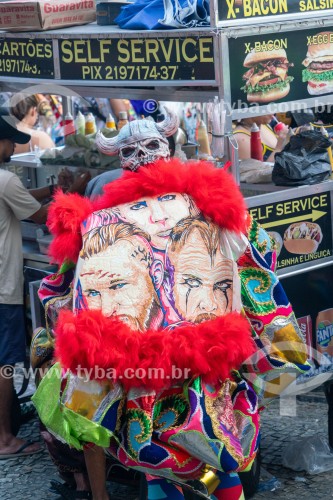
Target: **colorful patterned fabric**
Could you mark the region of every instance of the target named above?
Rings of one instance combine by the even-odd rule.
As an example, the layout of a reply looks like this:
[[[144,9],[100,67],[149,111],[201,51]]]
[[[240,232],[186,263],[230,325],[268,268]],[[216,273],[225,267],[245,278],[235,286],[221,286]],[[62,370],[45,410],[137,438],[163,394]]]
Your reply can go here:
[[[167,192],[154,196],[147,196],[134,201],[94,211],[81,224],[82,245],[76,268],[73,289],[73,312],[61,316],[57,329],[59,359],[75,359],[72,372],[61,373],[61,366],[55,365],[40,385],[34,400],[44,424],[59,438],[78,448],[88,441],[105,447],[112,456],[126,466],[179,483],[200,477],[207,465],[220,472],[228,474],[246,469],[255,457],[259,438],[258,397],[261,404],[279,393],[281,375],[291,370],[307,371],[306,358],[291,307],[274,272],[276,260],[273,245],[267,233],[252,221],[247,236],[221,227],[199,210],[195,199],[185,193]],[[162,332],[166,339],[171,339],[185,328],[203,333],[206,324],[212,328],[211,332],[227,342],[229,330],[213,331],[220,318],[236,317],[241,314],[247,318],[257,350],[253,355],[234,363],[227,376],[211,384],[205,381],[205,370],[209,372],[209,355],[217,348],[218,340],[206,354],[199,334],[196,338],[197,344],[190,346],[184,341],[177,347],[187,360],[201,355],[198,371],[193,370],[187,375],[169,377],[162,387],[149,378],[140,384],[140,374],[135,370],[127,380],[112,372],[115,366],[125,365],[147,370],[152,359],[160,353],[167,371],[173,355],[158,336]],[[225,359],[219,346],[214,360],[223,366],[236,356],[238,345],[227,352]],[[105,335],[105,324],[110,327],[120,344],[113,344]],[[137,345],[140,339],[151,339],[142,353]],[[111,376],[96,374],[96,368],[110,369]],[[235,476],[235,495],[242,495]],[[222,498],[222,493],[216,490],[216,498]],[[133,366],[131,357],[135,354],[137,358]],[[114,317],[121,321],[112,323]]]

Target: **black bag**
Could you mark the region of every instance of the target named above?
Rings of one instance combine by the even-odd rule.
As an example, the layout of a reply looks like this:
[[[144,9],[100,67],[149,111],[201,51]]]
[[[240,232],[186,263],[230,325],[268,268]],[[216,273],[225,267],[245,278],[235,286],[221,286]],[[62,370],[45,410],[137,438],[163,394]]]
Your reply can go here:
[[[309,130],[300,133],[290,138],[290,142],[286,146],[283,151],[275,154],[275,162],[272,173],[272,179],[274,184],[284,186],[294,186],[315,184],[328,178],[331,172],[331,167],[327,150],[331,145],[331,141],[320,133],[322,132]]]

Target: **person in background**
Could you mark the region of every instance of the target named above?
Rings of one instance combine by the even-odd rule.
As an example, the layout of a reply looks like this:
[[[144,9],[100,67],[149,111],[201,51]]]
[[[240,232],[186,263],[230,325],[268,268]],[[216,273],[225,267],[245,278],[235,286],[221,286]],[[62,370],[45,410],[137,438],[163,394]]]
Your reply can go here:
[[[105,185],[121,177],[124,169],[120,168],[119,169],[111,170],[98,175],[91,179],[87,185],[85,193],[86,197],[93,199],[103,194],[104,190],[103,189]]]
[[[16,154],[24,153],[34,151],[36,147],[42,150],[49,148],[54,148],[55,144],[48,134],[44,131],[35,129],[39,119],[39,106],[42,104],[36,95],[28,95],[17,93],[14,97],[14,102],[10,109],[11,114],[18,120],[17,129],[30,135],[31,139],[25,144],[18,144],[15,151]]]
[[[23,299],[23,268],[22,241],[20,221],[28,218],[37,223],[45,223],[47,218],[48,204],[42,206],[40,202],[46,199],[50,199],[56,186],[52,185],[28,191],[15,174],[0,168],[0,319],[0,426],[0,459],[14,458],[40,452],[42,448],[36,443],[28,442],[13,435],[11,428],[11,412],[13,396],[13,378],[14,364],[25,361],[26,351],[25,339],[26,338]],[[30,135],[18,130],[12,117],[2,114],[0,118],[0,165],[9,162],[15,150],[15,144],[28,144],[31,139]],[[79,179],[73,189],[83,193],[88,179],[88,175]]]
[[[332,139],[333,137],[333,118],[332,107],[329,105],[325,106],[323,106],[319,109],[314,109],[315,120],[312,121],[311,124],[313,126],[314,130],[320,130],[323,126],[326,130],[330,139]]]
[[[251,158],[251,128],[254,122],[260,127],[260,132],[263,151],[263,160],[266,162],[274,162],[275,153],[282,151],[289,129],[286,125],[276,134],[269,124],[274,117],[271,115],[264,115],[251,118],[245,118],[238,121],[233,131],[233,133],[238,144],[238,151],[239,159],[243,160]]]

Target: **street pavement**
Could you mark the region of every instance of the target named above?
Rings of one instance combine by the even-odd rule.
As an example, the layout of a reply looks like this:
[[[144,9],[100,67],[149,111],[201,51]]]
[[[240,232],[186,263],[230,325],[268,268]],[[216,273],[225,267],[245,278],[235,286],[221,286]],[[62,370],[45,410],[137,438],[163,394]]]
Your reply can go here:
[[[303,396],[296,402],[296,415],[288,416],[280,415],[280,408],[279,401],[274,402],[262,414],[262,432],[261,451],[262,459],[260,489],[254,496],[252,500],[269,500],[273,499],[296,500],[325,500],[333,497],[333,453],[332,457],[332,471],[319,474],[311,475],[303,471],[296,472],[282,466],[282,457],[286,448],[292,446],[296,449],[300,441],[312,436],[322,436],[327,440],[327,405],[323,393],[317,391]],[[51,480],[59,480],[56,470],[46,450],[41,453],[27,457],[0,461],[0,500],[28,500],[32,498],[39,500],[54,500],[60,497],[48,490]],[[138,498],[138,491],[132,487],[108,484],[112,500],[134,500]],[[41,442],[37,418],[35,417],[22,427],[19,434],[22,438]]]

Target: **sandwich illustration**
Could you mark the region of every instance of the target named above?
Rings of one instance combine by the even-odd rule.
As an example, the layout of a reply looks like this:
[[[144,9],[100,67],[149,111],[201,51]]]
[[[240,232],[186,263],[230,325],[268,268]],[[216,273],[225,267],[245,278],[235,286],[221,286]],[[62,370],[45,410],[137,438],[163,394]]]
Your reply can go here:
[[[283,48],[270,51],[256,52],[253,50],[247,55],[243,63],[244,67],[249,68],[243,76],[243,80],[245,80],[245,84],[242,88],[247,94],[247,98],[248,102],[265,103],[275,101],[284,97],[290,92],[290,83],[294,78],[288,75],[288,68],[294,65],[288,61],[286,52]]]
[[[268,231],[268,233],[272,241],[278,257],[281,251],[283,245],[283,241],[281,236],[278,232],[274,231]]]
[[[307,68],[302,71],[302,81],[308,83],[307,90],[310,95],[318,95],[326,93],[333,92],[333,32],[321,32],[315,39],[327,40],[325,42],[318,44],[309,45],[306,57],[302,63]]]
[[[320,227],[318,224],[309,222],[298,222],[290,225],[284,234],[284,240],[283,242],[285,247],[288,252],[296,254],[305,254],[314,253],[317,249],[322,240],[322,232]]]

